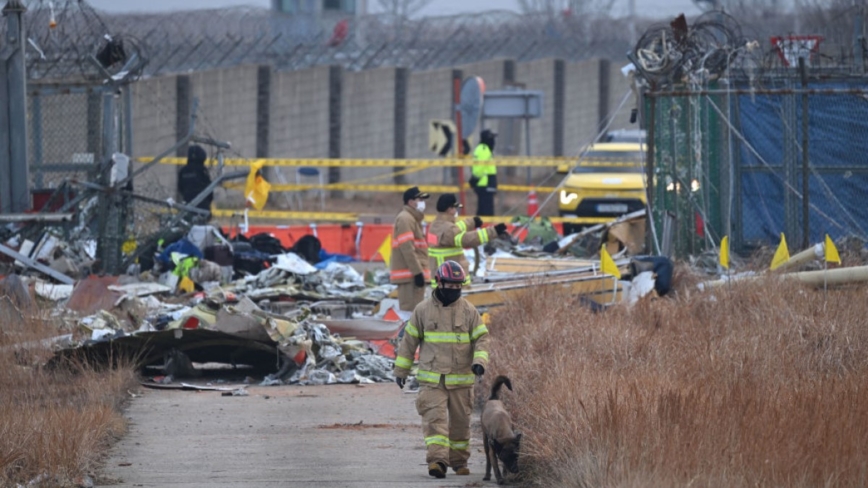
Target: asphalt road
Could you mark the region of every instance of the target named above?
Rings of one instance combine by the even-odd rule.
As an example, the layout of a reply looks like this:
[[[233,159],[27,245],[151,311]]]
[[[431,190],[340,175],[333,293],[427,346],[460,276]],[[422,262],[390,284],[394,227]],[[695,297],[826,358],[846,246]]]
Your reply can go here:
[[[497,486],[494,482],[482,482],[484,458],[478,427],[478,416],[474,418],[475,439],[471,442],[470,476],[456,476],[451,471],[443,481],[428,476],[420,422],[414,406],[416,394],[404,394],[393,384],[339,385],[307,387],[250,387],[247,397],[224,397],[218,392],[143,390],[143,396],[133,399],[126,413],[130,423],[129,433],[110,450],[99,486],[128,487],[221,487],[225,486],[266,487],[440,487]]]

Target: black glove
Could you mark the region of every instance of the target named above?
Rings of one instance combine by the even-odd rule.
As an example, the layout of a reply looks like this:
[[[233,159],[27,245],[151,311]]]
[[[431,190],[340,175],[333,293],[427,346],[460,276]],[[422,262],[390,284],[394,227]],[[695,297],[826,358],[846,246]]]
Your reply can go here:
[[[478,376],[482,376],[484,374],[485,370],[483,366],[478,364],[474,364],[470,367],[474,375]]]
[[[424,275],[423,273],[419,273],[414,276],[414,283],[416,287],[423,287],[425,286],[425,282]]]
[[[500,223],[494,226],[498,236],[502,236],[506,234],[507,234],[507,228],[506,224],[502,223]]]
[[[478,216],[474,216],[473,218],[475,226],[477,229],[482,227],[483,225],[483,220]]]
[[[405,384],[405,378],[401,378],[397,377],[395,379],[396,384],[398,385],[400,389],[403,389]]]

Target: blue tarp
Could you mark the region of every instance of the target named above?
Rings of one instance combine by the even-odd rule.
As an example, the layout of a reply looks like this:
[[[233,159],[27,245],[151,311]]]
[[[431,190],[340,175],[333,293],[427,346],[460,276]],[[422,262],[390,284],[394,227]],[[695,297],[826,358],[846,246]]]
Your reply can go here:
[[[809,95],[809,160],[813,170],[809,178],[811,242],[819,242],[827,232],[834,239],[847,235],[868,236],[868,159],[868,100],[858,95]],[[791,98],[791,115],[784,113],[785,101],[782,95],[746,95],[738,97],[741,133],[765,163],[743,144],[739,144],[741,161],[741,214],[742,234],[745,241],[776,243],[785,227],[785,172],[784,133],[789,132],[798,145],[794,149],[796,189],[801,194],[801,96]],[[865,87],[838,83],[810,86],[817,89]],[[800,219],[801,198],[795,197]]]

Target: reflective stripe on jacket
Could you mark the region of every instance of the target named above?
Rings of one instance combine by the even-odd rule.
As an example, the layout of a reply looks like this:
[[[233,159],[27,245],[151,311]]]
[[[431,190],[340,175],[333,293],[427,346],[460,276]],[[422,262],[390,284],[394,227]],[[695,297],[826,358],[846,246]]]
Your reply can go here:
[[[464,268],[468,275],[466,285],[470,283],[471,272],[469,262],[464,254],[464,248],[471,248],[488,243],[497,234],[493,227],[476,229],[473,218],[458,220],[453,215],[443,212],[438,212],[434,221],[428,228],[429,262],[430,269],[435,270],[446,260],[452,260],[457,262]]]
[[[444,381],[447,388],[471,387],[475,379],[471,369],[472,364],[479,364],[485,367],[488,363],[489,333],[475,307],[463,298],[446,307],[433,295],[417,306],[405,327],[404,336],[397,352],[394,373],[396,377],[405,378],[409,375],[417,347],[419,348],[419,364],[417,378],[420,383],[439,384],[441,375],[445,375]]]
[[[479,144],[474,151],[474,157],[475,161],[471,169],[473,176],[478,179],[475,186],[480,187],[488,187],[490,182],[489,177],[497,174],[497,170],[495,164],[483,164],[492,159],[492,150],[485,144]]]
[[[424,275],[426,280],[430,280],[430,273],[428,269],[428,247],[421,223],[424,215],[416,209],[405,205],[401,212],[397,215],[393,230],[392,241],[393,250],[390,265],[390,281],[395,284],[410,283],[414,281],[414,276],[420,273]]]

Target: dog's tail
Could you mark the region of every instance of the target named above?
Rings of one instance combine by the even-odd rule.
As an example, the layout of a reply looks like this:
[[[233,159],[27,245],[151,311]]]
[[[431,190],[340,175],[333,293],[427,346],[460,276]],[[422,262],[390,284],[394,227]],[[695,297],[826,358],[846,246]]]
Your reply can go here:
[[[501,375],[496,377],[493,386],[492,384],[491,394],[489,398],[491,400],[497,400],[499,392],[501,386],[505,384],[510,391],[512,391],[511,381],[508,377]]]

